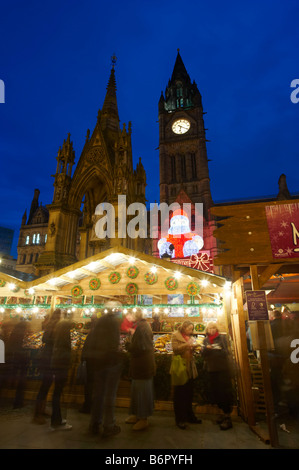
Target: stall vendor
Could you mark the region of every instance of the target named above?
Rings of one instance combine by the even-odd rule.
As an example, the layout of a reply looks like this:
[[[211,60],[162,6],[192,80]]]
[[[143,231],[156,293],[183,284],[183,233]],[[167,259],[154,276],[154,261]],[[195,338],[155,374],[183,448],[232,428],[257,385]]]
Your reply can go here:
[[[122,334],[123,333],[134,334],[136,327],[136,325],[135,316],[133,312],[128,312],[130,313],[127,313],[121,324],[120,329]]]

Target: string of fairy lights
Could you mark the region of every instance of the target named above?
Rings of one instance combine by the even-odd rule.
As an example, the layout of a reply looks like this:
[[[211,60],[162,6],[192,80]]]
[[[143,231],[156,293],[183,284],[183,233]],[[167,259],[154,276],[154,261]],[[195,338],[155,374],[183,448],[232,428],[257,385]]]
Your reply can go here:
[[[199,299],[195,300],[192,296],[187,304],[182,302],[178,304],[163,304],[151,303],[143,305],[143,295],[134,295],[134,303],[129,305],[121,305],[116,308],[119,314],[124,315],[130,311],[136,312],[137,309],[141,309],[144,316],[151,317],[154,315],[160,315],[163,317],[171,316],[175,317],[209,315],[218,315],[222,313],[223,301],[222,296],[218,293],[210,295],[211,301],[208,303],[200,303]],[[26,319],[32,319],[34,315],[37,318],[44,318],[49,312],[51,308],[50,296],[44,298],[44,303],[36,303],[36,293],[34,288],[30,287],[27,291],[26,295],[28,302],[21,304],[12,304],[6,303],[6,297],[0,308],[0,313],[9,312],[11,316],[22,316]],[[54,308],[60,308],[69,314],[76,314],[81,317],[85,318],[89,318],[94,315],[99,315],[106,313],[107,309],[104,303],[99,304],[94,302],[94,296],[91,296],[91,302],[86,303],[86,298],[83,294],[81,304],[75,303],[72,298],[68,299],[66,303],[56,303]],[[14,283],[9,283],[8,288],[12,294],[18,291],[18,286]],[[205,288],[211,285],[217,288],[216,284],[211,284],[208,280],[204,279],[200,281],[201,286]],[[59,282],[59,278],[53,277],[46,282],[53,286]],[[228,280],[223,287],[224,292],[230,291],[232,285]],[[173,273],[174,278],[178,280],[184,275],[178,270]],[[74,271],[69,271],[66,276],[75,280]],[[157,273],[158,267],[154,265],[150,268],[150,272]],[[129,261],[130,266],[134,264],[136,259],[130,256]],[[90,263],[86,268],[92,269],[95,263]]]

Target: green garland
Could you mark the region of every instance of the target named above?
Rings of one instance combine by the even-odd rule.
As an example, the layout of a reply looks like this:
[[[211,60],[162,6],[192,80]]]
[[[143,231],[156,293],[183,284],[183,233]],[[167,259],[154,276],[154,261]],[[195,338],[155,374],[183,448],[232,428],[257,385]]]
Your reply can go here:
[[[100,279],[96,278],[92,278],[89,282],[89,286],[90,290],[98,290],[100,288],[101,284],[101,283]]]
[[[112,284],[117,284],[120,280],[121,279],[121,275],[117,272],[111,272],[108,277],[109,282]]]
[[[129,295],[136,295],[138,291],[138,285],[135,283],[128,283],[126,286],[126,293]]]
[[[178,283],[176,279],[174,277],[170,276],[165,281],[165,286],[168,290],[172,291],[178,288]]]
[[[129,278],[134,279],[138,276],[139,272],[138,268],[135,266],[130,266],[127,270],[127,272],[126,273]]]
[[[4,287],[6,285],[6,281],[1,279],[0,280],[0,287]]]
[[[158,278],[157,274],[150,271],[148,272],[146,272],[144,276],[144,279],[147,284],[151,285],[155,284],[158,280]]]
[[[82,296],[83,292],[83,290],[81,286],[79,285],[74,286],[71,290],[71,292],[72,296],[76,298]]]

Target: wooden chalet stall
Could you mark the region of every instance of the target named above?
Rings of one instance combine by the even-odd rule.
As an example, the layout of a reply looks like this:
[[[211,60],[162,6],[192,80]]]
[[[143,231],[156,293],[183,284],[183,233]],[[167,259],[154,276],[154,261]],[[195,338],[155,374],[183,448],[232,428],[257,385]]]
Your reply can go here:
[[[231,283],[227,283],[226,279],[220,276],[187,267],[121,247],[116,247],[45,276],[26,283],[3,275],[4,286],[0,288],[2,320],[22,315],[30,319],[32,334],[28,341],[28,347],[37,350],[41,345],[41,327],[44,316],[59,307],[68,314],[72,313],[74,327],[72,341],[76,366],[80,358],[80,351],[87,333],[91,315],[101,316],[109,305],[116,309],[119,320],[130,309],[141,308],[150,323],[154,315],[159,315],[161,330],[154,333],[154,339],[157,363],[156,392],[156,406],[162,408],[171,408],[171,397],[169,368],[171,357],[171,334],[185,318],[189,318],[194,322],[197,341],[200,347],[207,322],[217,320],[222,332],[227,333],[231,290]],[[83,402],[83,387],[76,385],[76,371],[74,367],[70,374],[70,385],[65,394],[71,401]],[[129,377],[125,369],[118,395],[118,405],[129,406]],[[199,390],[201,398],[196,402],[205,405],[204,392]],[[14,292],[10,291],[12,281],[15,285]],[[199,379],[199,389],[203,385]],[[37,389],[36,384],[32,398]]]
[[[241,415],[256,431],[256,401],[254,397],[252,370],[248,354],[245,322],[251,320],[246,302],[246,291],[263,291],[267,294],[268,308],[275,302],[277,283],[277,276],[282,276],[288,273],[288,278],[281,286],[293,300],[298,299],[299,247],[299,198],[290,200],[270,201],[215,206],[211,210],[217,221],[218,227],[214,232],[214,236],[218,239],[219,253],[214,260],[215,266],[222,266],[222,273],[232,280],[231,315],[232,330],[239,371],[238,385]],[[268,439],[274,447],[278,443],[269,373],[269,366],[267,356],[266,332],[269,331],[269,319],[256,320],[259,344],[259,366],[262,373],[265,404],[265,414],[267,421],[269,434]],[[280,292],[277,297],[281,299]]]

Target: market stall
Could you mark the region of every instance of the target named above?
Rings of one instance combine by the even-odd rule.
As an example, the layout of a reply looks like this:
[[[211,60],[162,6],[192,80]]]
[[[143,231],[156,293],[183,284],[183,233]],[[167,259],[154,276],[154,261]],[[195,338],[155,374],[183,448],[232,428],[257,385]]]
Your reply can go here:
[[[76,385],[76,366],[80,359],[80,353],[90,326],[91,316],[102,316],[109,306],[113,308],[120,321],[126,313],[141,308],[144,315],[151,324],[155,316],[159,316],[158,327],[153,333],[157,364],[157,398],[161,400],[169,400],[171,392],[168,372],[171,358],[171,335],[187,317],[194,322],[195,340],[198,346],[198,367],[201,367],[200,345],[204,337],[205,325],[210,321],[217,321],[222,332],[229,333],[230,284],[223,277],[176,264],[170,261],[156,258],[121,247],[117,247],[28,283],[3,275],[0,286],[0,316],[2,323],[15,322],[21,317],[29,320],[30,332],[26,338],[25,347],[31,351],[31,367],[27,378],[38,378],[38,364],[35,360],[42,345],[42,324],[46,316],[56,308],[61,308],[65,315],[71,316],[74,323],[72,334],[72,346],[74,353],[74,366],[70,374],[69,392],[73,401],[80,401],[81,388]],[[121,334],[121,345],[124,355],[124,380],[128,379],[125,346],[126,334]],[[129,395],[128,389],[123,382],[118,393],[124,404]],[[201,384],[200,398],[204,402],[204,391]]]

